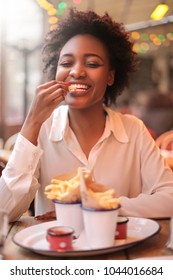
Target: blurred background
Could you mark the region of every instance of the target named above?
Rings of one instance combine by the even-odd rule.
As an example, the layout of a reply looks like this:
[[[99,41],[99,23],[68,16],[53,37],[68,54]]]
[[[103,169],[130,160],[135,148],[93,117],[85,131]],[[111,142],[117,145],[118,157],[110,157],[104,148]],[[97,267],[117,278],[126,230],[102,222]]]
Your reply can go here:
[[[76,7],[76,9],[84,11],[91,9],[102,15],[107,12],[117,21],[124,23],[126,28],[131,32],[131,36],[134,41],[134,49],[137,53],[140,61],[139,71],[130,77],[130,86],[117,101],[116,110],[133,114],[144,120],[147,126],[154,130],[155,134],[158,135],[167,130],[173,128],[173,0],[162,1],[158,0],[147,0],[143,1],[137,0],[70,0],[63,1],[53,0],[1,0],[0,15],[0,133],[1,143],[5,142],[9,137],[19,131],[28,111],[32,99],[35,93],[35,87],[43,82],[41,51],[44,37],[47,31],[57,28],[59,19],[65,15],[69,7]],[[153,12],[160,3],[164,14],[159,13],[159,17],[154,17]]]

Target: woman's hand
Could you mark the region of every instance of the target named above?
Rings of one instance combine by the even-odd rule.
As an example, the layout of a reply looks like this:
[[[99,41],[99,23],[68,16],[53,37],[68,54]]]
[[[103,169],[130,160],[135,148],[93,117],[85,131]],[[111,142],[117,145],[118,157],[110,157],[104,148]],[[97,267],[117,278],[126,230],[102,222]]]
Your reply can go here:
[[[38,136],[41,126],[52,113],[57,106],[63,101],[64,101],[64,97],[67,93],[68,89],[68,83],[62,82],[58,82],[54,80],[53,80],[37,87],[36,95],[35,96],[31,105],[31,107],[25,121],[21,131],[21,134],[31,142],[35,145],[37,145],[37,140]]]

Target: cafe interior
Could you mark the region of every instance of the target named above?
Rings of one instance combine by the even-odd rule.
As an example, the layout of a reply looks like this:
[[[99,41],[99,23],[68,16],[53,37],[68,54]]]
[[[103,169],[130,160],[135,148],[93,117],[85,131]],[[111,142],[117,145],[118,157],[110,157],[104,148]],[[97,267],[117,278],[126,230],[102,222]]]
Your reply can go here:
[[[156,137],[173,127],[173,111],[172,107],[173,85],[173,0],[164,1],[156,0],[149,1],[127,0],[109,0],[105,1],[99,0],[68,0],[64,1],[54,0],[49,1],[33,0],[8,0],[1,3],[0,18],[0,129],[0,149],[6,147],[9,149],[11,144],[15,139],[15,135],[19,132],[27,113],[37,86],[43,82],[44,78],[42,67],[41,51],[45,34],[58,26],[58,20],[66,14],[68,8],[73,7],[82,11],[89,10],[93,10],[100,14],[107,12],[118,22],[122,22],[131,33],[131,37],[134,42],[134,50],[138,55],[140,61],[138,71],[130,76],[130,81],[129,88],[125,90],[122,96],[118,98],[115,110],[120,110],[123,112],[129,112],[142,119],[151,130]],[[156,15],[154,12],[155,8],[159,7],[160,4],[160,9]]]
[[[81,11],[92,10],[101,15],[107,12],[118,22],[122,22],[127,30],[130,31],[131,39],[134,43],[133,47],[138,56],[140,62],[137,73],[131,74],[129,86],[117,100],[117,104],[113,109],[123,113],[132,114],[139,118],[145,123],[153,137],[163,153],[171,168],[173,169],[173,0],[152,0],[148,1],[130,0],[56,0],[8,0],[1,1],[0,14],[0,163],[2,171],[6,164],[12,151],[19,132],[25,119],[37,87],[43,82],[45,78],[42,68],[42,60],[41,55],[44,37],[49,30],[55,30],[58,26],[58,21],[65,16],[71,6]],[[116,256],[118,259],[133,258],[164,254],[169,256],[172,254],[162,250],[168,237],[166,232],[169,228],[169,224],[162,220],[162,225],[163,229],[160,247],[149,251],[145,248],[152,246],[152,238],[149,242],[147,246],[142,244],[136,250],[118,252]],[[30,259],[36,259],[39,257],[32,252],[28,255],[24,252],[17,251],[18,258]],[[7,253],[12,259],[17,245],[12,245]],[[61,256],[61,254],[57,253],[51,255],[52,258]],[[115,249],[109,252],[108,259],[113,257],[112,253]],[[154,233],[160,230],[156,227]],[[77,251],[75,256],[80,257]],[[66,253],[65,257],[71,257]],[[156,226],[151,223],[151,227]],[[157,241],[157,236],[153,242]],[[20,243],[19,239],[15,243]],[[41,255],[46,255],[42,251]]]

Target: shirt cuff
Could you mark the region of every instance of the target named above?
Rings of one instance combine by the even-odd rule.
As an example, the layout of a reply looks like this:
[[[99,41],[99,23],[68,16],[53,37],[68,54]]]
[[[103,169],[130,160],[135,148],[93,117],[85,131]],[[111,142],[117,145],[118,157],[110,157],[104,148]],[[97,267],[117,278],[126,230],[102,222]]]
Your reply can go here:
[[[43,152],[43,150],[38,146],[33,145],[32,143],[19,133],[18,137],[15,144],[14,148],[8,162],[8,166],[9,165],[15,169],[24,173],[27,173],[34,174],[40,158]]]

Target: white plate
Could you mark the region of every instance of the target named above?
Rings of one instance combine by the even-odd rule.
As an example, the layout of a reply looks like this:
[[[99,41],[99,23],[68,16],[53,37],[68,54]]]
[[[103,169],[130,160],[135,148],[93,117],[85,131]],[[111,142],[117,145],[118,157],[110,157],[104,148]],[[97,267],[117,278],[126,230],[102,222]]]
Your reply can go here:
[[[134,245],[137,243],[142,241],[158,233],[160,229],[160,225],[155,221],[151,219],[130,217],[129,218],[127,234],[127,238],[120,240],[115,240],[114,246],[105,248],[91,249],[87,246],[85,235],[85,232],[82,232],[79,238],[75,240],[73,246],[73,250],[61,252],[54,250],[49,250],[49,245],[46,239],[46,230],[50,227],[58,225],[56,221],[47,222],[32,226],[24,229],[15,234],[13,238],[14,243],[21,247],[42,255],[62,257],[62,256],[66,257],[94,255],[103,254],[114,252],[121,250]]]

